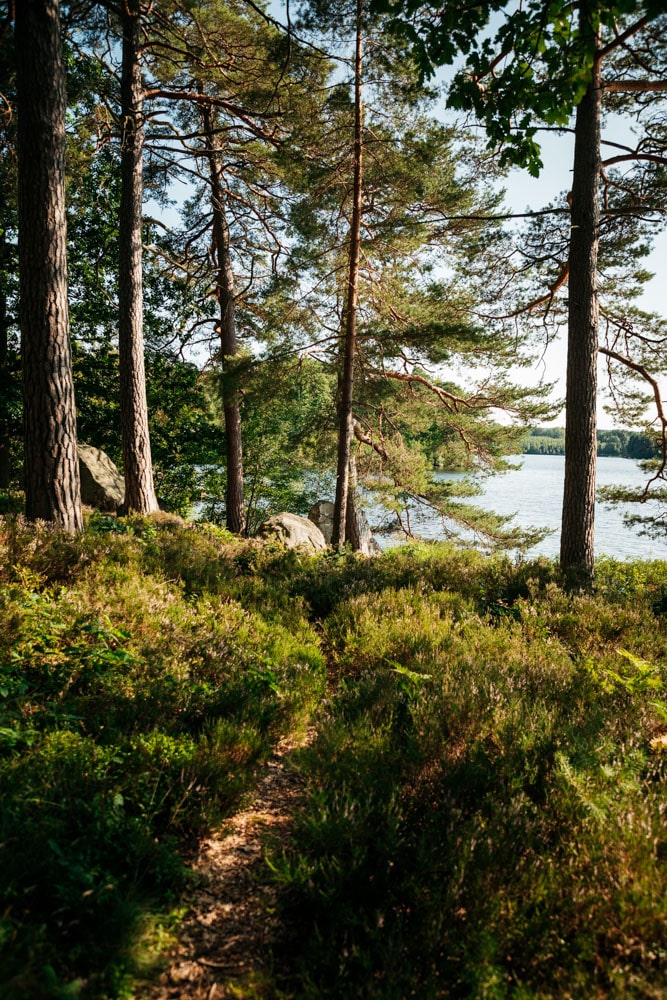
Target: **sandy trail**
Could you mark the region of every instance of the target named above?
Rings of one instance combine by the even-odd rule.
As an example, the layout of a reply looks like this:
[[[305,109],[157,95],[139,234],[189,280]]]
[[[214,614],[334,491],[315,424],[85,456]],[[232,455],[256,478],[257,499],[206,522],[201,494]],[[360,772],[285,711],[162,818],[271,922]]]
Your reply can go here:
[[[188,900],[189,909],[178,930],[178,941],[169,954],[169,964],[157,982],[135,993],[136,1000],[217,1000],[227,998],[271,998],[275,996],[272,986],[272,945],[279,929],[279,921],[275,914],[276,890],[270,883],[264,852],[267,837],[279,846],[288,842],[294,808],[303,790],[301,778],[288,758],[297,745],[291,737],[280,743],[269,760],[248,807],[230,818],[217,833],[203,842],[191,867],[198,876],[196,888]]]

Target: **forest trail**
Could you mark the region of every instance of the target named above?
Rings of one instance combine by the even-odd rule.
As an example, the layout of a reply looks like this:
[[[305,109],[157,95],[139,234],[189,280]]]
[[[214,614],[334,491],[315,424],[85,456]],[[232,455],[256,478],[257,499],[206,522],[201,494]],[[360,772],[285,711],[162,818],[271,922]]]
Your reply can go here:
[[[290,759],[291,752],[308,741],[308,735],[298,743],[290,736],[279,743],[267,764],[247,808],[231,817],[219,830],[203,841],[191,867],[197,876],[195,888],[187,900],[188,912],[179,926],[177,942],[168,953],[168,963],[157,983],[149,984],[134,994],[135,1000],[224,1000],[228,999],[269,1000],[274,996],[272,969],[272,944],[276,939],[280,924],[275,912],[276,888],[271,884],[264,854],[267,839],[279,848],[288,843],[294,809],[302,794],[304,783]]]

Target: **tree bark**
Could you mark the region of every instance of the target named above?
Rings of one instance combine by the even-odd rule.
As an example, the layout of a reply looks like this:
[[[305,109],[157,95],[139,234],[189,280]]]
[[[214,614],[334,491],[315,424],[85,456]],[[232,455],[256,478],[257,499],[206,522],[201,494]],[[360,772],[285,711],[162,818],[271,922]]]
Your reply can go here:
[[[120,7],[123,33],[122,47],[121,104],[121,193],[119,227],[119,351],[121,430],[125,488],[124,512],[149,513],[158,509],[154,489],[145,377],[143,323],[142,254],[143,150],[143,88],[141,76],[141,19],[139,7],[128,2]]]
[[[8,259],[8,249],[5,237],[4,226],[0,230],[0,391],[7,401],[10,380],[9,363],[9,325],[5,285]],[[8,490],[11,480],[10,453],[10,431],[9,416],[7,411],[3,411],[0,403],[0,489]]]
[[[238,390],[229,378],[237,357],[238,349],[235,320],[235,304],[234,281],[231,258],[229,229],[225,212],[224,177],[215,133],[213,112],[210,105],[202,103],[200,108],[206,141],[206,156],[208,160],[213,218],[213,239],[217,271],[216,290],[219,306],[220,355],[223,374],[223,402],[226,454],[226,484],[225,493],[226,527],[233,533],[242,534],[245,530],[243,464],[242,429]]]
[[[599,199],[601,93],[600,78],[600,60],[596,54],[590,83],[576,113],[569,262],[568,351],[566,385],[565,471],[560,560],[562,570],[578,585],[590,585],[594,570],[594,528],[597,440],[596,419],[599,318],[597,284],[597,268],[600,212]],[[590,30],[597,54],[597,39],[590,24],[591,7],[585,1],[580,8],[581,31]]]
[[[351,446],[353,435],[353,403],[354,371],[356,352],[356,329],[358,294],[363,182],[363,98],[362,94],[363,44],[362,22],[363,0],[357,0],[356,13],[354,156],[353,204],[349,243],[349,265],[347,293],[346,297],[342,371],[339,383],[337,473],[332,536],[332,547],[341,547],[346,539],[347,513],[350,471]]]
[[[65,190],[65,127],[66,97],[60,33],[58,0],[21,0],[16,5],[15,38],[17,111],[19,258],[20,279],[19,316],[22,340],[24,408],[26,517],[54,522],[70,532],[82,530],[82,519],[67,294]]]
[[[350,448],[347,501],[346,506],[346,534],[345,539],[354,551],[362,548],[362,535],[359,523],[358,490],[358,479],[356,461],[354,453]]]

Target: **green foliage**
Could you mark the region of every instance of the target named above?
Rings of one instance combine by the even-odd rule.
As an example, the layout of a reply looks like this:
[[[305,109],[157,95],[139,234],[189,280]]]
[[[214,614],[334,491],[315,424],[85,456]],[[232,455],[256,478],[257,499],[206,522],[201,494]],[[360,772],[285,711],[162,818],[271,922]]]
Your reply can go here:
[[[309,714],[322,689],[322,663],[316,639],[295,599],[269,600],[251,587],[233,587],[241,567],[250,563],[224,532],[188,526],[176,518],[118,519],[97,515],[77,540],[12,518],[0,520],[0,889],[3,901],[0,988],[3,997],[124,996],[135,969],[132,947],[149,911],[172,909],[187,879],[181,853],[234,807],[275,740]]]
[[[195,364],[185,362],[169,351],[147,350],[145,357],[150,436],[156,490],[161,502],[172,511],[186,516],[200,497],[202,486],[201,468],[219,460],[224,443],[205,394],[201,373]],[[121,468],[120,405],[118,390],[118,355],[115,349],[103,344],[94,349],[74,348],[74,374],[77,405],[77,421],[79,440],[104,450]]]
[[[22,491],[16,490],[0,490],[0,514],[16,514],[23,513],[25,506],[25,495]]]
[[[616,998],[660,996],[667,986],[664,859],[665,723],[662,699],[667,676],[667,622],[656,598],[665,588],[665,564],[603,564],[595,595],[572,595],[561,589],[555,568],[545,563],[521,565],[457,554],[440,546],[384,555],[370,564],[348,558],[330,562],[331,588],[324,594],[325,575],[315,565],[301,578],[307,595],[326,617],[324,635],[333,685],[314,745],[301,754],[310,794],[297,820],[292,851],[273,862],[289,930],[283,955],[293,972],[284,987],[299,996],[559,998],[602,994]]]
[[[318,557],[239,539],[212,525],[184,523],[175,517],[116,519],[96,514],[78,540],[10,517],[0,522],[0,751],[3,996],[129,996],[137,969],[131,956],[148,907],[173,924],[185,878],[179,850],[235,806],[274,739],[320,706],[318,736],[300,758],[308,789],[288,854],[271,858],[287,935],[276,963],[291,973],[274,987],[295,996],[466,997],[658,996],[665,987],[664,816],[667,656],[667,564],[600,562],[593,594],[566,593],[556,567],[545,560],[521,564],[443,545],[401,547],[373,559],[332,552]],[[327,697],[324,692],[322,647],[328,666]]]
[[[263,520],[284,509],[304,516],[321,495],[323,475],[334,461],[333,415],[335,407],[335,386],[331,374],[323,365],[307,357],[284,358],[247,361],[237,377],[237,388],[241,391],[244,447],[244,474],[248,533],[253,535]],[[205,471],[203,478],[204,500],[201,518],[224,524],[224,469],[214,467]],[[222,409],[222,375],[216,375],[208,381],[208,390],[219,413]]]

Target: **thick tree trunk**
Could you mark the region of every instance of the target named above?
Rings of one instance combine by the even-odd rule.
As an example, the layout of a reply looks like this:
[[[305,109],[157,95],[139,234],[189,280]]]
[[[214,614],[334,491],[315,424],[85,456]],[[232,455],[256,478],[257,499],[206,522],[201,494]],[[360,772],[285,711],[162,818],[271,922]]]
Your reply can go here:
[[[125,492],[124,511],[145,514],[159,509],[154,490],[145,378],[143,324],[142,251],[143,153],[143,89],[141,75],[141,23],[139,10],[129,3],[121,5],[123,33],[121,91],[121,194],[119,228],[119,350],[121,423]]]
[[[342,371],[339,381],[337,473],[332,536],[332,545],[340,548],[346,539],[346,529],[351,449],[353,434],[353,401],[354,371],[356,352],[356,334],[363,182],[363,101],[362,96],[363,40],[362,26],[363,0],[357,0],[356,17],[355,75],[354,175],[353,182],[353,205],[350,232],[348,283],[345,310]]]
[[[566,396],[565,472],[560,560],[563,571],[577,584],[587,585],[591,582],[594,569],[594,525],[597,440],[596,423],[598,334],[599,320],[597,286],[597,265],[599,234],[600,117],[601,113],[600,60],[596,59],[591,80],[584,97],[577,108],[572,194],[569,283],[568,350]],[[579,12],[583,30],[591,12],[585,2]]]
[[[0,393],[7,401],[10,380],[9,363],[9,325],[5,284],[8,260],[8,250],[5,237],[4,228],[0,222]],[[0,489],[7,490],[11,480],[10,451],[10,426],[8,413],[2,411],[2,405],[0,402]]]
[[[214,117],[210,105],[202,103],[201,112],[207,146],[206,151],[209,167],[213,221],[213,234],[217,271],[216,292],[219,304],[220,355],[223,374],[223,404],[226,448],[226,490],[225,494],[226,526],[233,533],[242,534],[245,529],[242,434],[240,406],[237,387],[228,380],[236,359],[238,348],[235,321],[235,303],[234,284],[230,248],[230,239],[225,210],[224,181],[215,129]]]
[[[19,314],[22,339],[24,398],[26,516],[31,519],[42,519],[59,524],[68,531],[82,530],[82,521],[73,380],[72,375],[67,290],[65,192],[65,125],[66,97],[60,33],[58,0],[21,0],[16,5],[15,42],[17,76],[16,83],[18,115],[18,196],[20,285]]]

